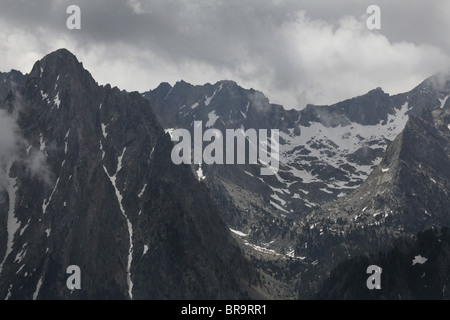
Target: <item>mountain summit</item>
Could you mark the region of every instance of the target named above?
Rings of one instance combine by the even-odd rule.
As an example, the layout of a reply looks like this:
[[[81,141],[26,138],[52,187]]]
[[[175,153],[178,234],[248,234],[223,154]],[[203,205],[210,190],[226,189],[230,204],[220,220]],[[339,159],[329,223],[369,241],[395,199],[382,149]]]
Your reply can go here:
[[[110,86],[99,86],[74,55],[62,48],[46,56],[35,64],[24,87],[9,96],[2,108],[16,114],[19,129],[20,145],[13,162],[5,165],[8,178],[0,199],[4,200],[0,208],[0,298],[7,299],[227,299],[248,297],[245,289],[253,276],[250,268],[220,217],[219,210],[212,200],[206,187],[198,183],[189,166],[173,166],[170,156],[172,143],[153,115],[151,104],[137,93],[128,94]],[[77,265],[81,271],[81,290],[69,290],[66,285],[67,267]]]

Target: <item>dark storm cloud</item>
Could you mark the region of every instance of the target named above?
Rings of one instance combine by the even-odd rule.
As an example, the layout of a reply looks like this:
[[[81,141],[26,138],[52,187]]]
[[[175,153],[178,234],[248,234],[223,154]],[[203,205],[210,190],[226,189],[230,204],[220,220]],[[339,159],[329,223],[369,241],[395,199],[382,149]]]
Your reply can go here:
[[[339,0],[327,1],[276,0],[272,1],[250,0],[218,0],[210,1],[182,0],[122,1],[116,0],[76,1],[52,0],[32,1],[2,0],[1,4],[0,25],[4,27],[3,40],[13,34],[16,40],[3,41],[2,50],[6,57],[0,68],[21,66],[61,46],[66,46],[80,58],[100,82],[109,82],[127,89],[148,90],[163,81],[173,82],[182,79],[200,84],[229,78],[242,85],[262,90],[274,101],[292,107],[303,107],[305,103],[329,103],[367,91],[379,85],[392,93],[408,89],[430,74],[448,67],[450,46],[449,39],[443,30],[449,30],[450,25],[444,13],[450,11],[447,0],[421,1],[414,0],[390,1]],[[366,10],[369,4],[378,4],[382,11],[382,31],[369,31],[365,26]],[[68,15],[64,12],[69,4],[79,5],[82,12],[82,30],[70,31],[64,26]]]

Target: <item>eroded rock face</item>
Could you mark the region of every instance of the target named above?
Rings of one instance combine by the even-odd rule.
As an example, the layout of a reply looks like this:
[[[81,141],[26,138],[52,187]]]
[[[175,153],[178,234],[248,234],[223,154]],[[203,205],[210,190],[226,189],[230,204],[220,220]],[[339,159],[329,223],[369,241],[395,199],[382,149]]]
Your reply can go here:
[[[387,249],[397,237],[411,238],[420,231],[435,227],[439,228],[450,225],[449,207],[450,177],[450,115],[447,109],[438,108],[427,112],[420,118],[412,116],[403,131],[388,148],[384,157],[380,164],[363,184],[347,197],[325,205],[309,214],[303,232],[299,238],[296,250],[299,254],[318,260],[316,271],[320,274],[325,274],[334,266],[350,257],[377,252]]]
[[[448,118],[450,88],[449,73],[433,75],[408,93],[391,96],[377,88],[362,96],[346,100],[330,106],[309,105],[301,111],[284,109],[269,102],[262,93],[241,88],[235,82],[223,81],[198,87],[181,81],[173,87],[166,83],[144,95],[148,98],[160,100],[160,108],[155,108],[156,114],[166,128],[184,128],[191,130],[195,120],[220,130],[231,128],[280,129],[280,170],[276,176],[262,177],[258,175],[258,166],[228,166],[224,165],[202,166],[205,182],[224,211],[224,219],[246,246],[256,248],[257,254],[271,252],[279,259],[294,257],[305,263],[300,289],[300,297],[306,297],[317,289],[317,285],[336,264],[350,255],[375,251],[388,247],[397,236],[411,236],[425,228],[444,225],[450,222],[448,218],[447,173],[435,171],[447,166],[448,122],[439,120]]]
[[[391,96],[378,87],[362,96],[346,100],[330,106],[319,106],[309,105],[303,110],[286,110],[281,106],[273,104],[260,92],[251,89],[247,90],[230,81],[220,81],[216,83],[197,86],[181,81],[172,86],[165,82],[154,90],[143,94],[146,98],[161,102],[153,105],[155,113],[165,128],[184,128],[192,132],[194,121],[202,121],[204,128],[215,128],[223,131],[227,129],[280,129],[280,168],[276,176],[263,177],[258,174],[260,166],[240,165],[202,165],[202,171],[206,177],[204,181],[212,191],[215,199],[225,210],[225,221],[231,227],[249,235],[249,239],[257,244],[272,243],[270,247],[278,252],[292,250],[292,238],[300,231],[302,222],[308,214],[322,205],[342,198],[361,186],[383,159],[386,149],[404,128],[410,116],[420,115],[424,110],[443,107],[449,104],[450,84],[447,74],[438,74],[428,79],[408,93]],[[193,166],[194,172],[198,166]]]
[[[173,87],[166,83],[146,94],[127,93],[108,86],[99,86],[72,54],[65,50],[58,50],[36,63],[24,84],[15,86],[5,82],[6,91],[15,88],[2,106],[17,122],[17,148],[11,161],[1,162],[0,215],[0,298],[21,299],[146,299],[223,299],[247,297],[248,282],[256,282],[253,269],[246,261],[227,229],[231,228],[245,250],[261,257],[254,264],[280,282],[286,291],[272,296],[312,297],[332,268],[348,257],[387,248],[397,236],[409,237],[425,228],[449,224],[449,184],[450,84],[448,75],[435,75],[408,93],[390,96],[380,89],[330,106],[307,106],[303,111],[288,110],[272,103],[259,91],[243,89],[230,80],[196,87],[182,81]],[[280,129],[280,169],[277,175],[260,177],[260,165],[215,165],[202,167],[203,180],[199,183],[199,166],[174,166],[170,155],[173,145],[164,129],[181,128],[192,130],[193,121],[202,121],[205,128],[228,129]],[[68,265],[78,265],[82,273],[82,290],[70,291],[66,286]]]
[[[169,155],[173,145],[153,114],[151,104],[137,93],[127,93],[108,86],[99,86],[74,55],[63,49],[48,55],[35,64],[23,89],[11,94],[3,107],[9,111],[18,110],[17,123],[20,129],[20,147],[8,172],[7,189],[1,193],[5,200],[0,207],[1,246],[0,255],[4,261],[0,279],[0,297],[12,299],[227,299],[247,297],[243,284],[252,280],[252,271],[220,218],[219,210],[212,200],[206,187],[198,183],[189,166],[174,166]],[[75,264],[81,268],[81,290],[70,291],[66,286],[66,268]]]

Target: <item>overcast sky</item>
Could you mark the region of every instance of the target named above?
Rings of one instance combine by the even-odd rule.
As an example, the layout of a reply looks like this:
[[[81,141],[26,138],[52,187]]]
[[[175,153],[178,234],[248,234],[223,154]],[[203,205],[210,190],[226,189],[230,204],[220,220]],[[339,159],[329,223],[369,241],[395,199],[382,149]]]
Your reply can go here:
[[[182,79],[193,84],[213,83],[225,79],[234,80],[243,87],[256,89],[265,93],[272,102],[283,104],[287,108],[303,108],[306,103],[329,104],[364,93],[376,87],[381,87],[390,94],[408,91],[432,74],[450,68],[450,18],[450,0],[328,0],[65,0],[0,0],[0,71],[8,71],[13,68],[28,74],[35,61],[58,48],[65,47],[74,53],[100,84],[110,83],[126,90],[146,91],[154,88],[161,82],[174,83]],[[381,8],[381,30],[370,30],[366,27],[367,7],[373,3]],[[66,29],[67,7],[73,3],[81,8],[81,30]]]

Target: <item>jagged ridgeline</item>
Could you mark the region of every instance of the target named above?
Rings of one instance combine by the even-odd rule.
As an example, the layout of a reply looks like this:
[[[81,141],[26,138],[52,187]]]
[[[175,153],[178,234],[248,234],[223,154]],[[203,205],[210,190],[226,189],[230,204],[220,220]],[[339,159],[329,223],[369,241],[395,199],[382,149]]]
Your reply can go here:
[[[269,177],[260,176],[258,166],[238,165],[202,166],[201,177],[211,190],[215,199],[223,209],[224,219],[244,248],[259,260],[257,264],[283,283],[297,283],[295,290],[300,298],[312,297],[332,268],[348,257],[388,248],[397,237],[404,236],[411,237],[426,228],[449,225],[449,148],[450,72],[444,72],[430,77],[409,92],[391,96],[378,87],[364,95],[327,106],[308,105],[302,110],[288,110],[270,102],[262,93],[252,89],[244,89],[231,80],[198,86],[181,81],[172,86],[164,82],[154,90],[143,94],[147,98],[161,102],[153,105],[155,113],[165,129],[180,128],[192,130],[195,121],[203,121],[206,127],[220,129],[280,129],[280,168],[277,175]]]
[[[449,75],[444,73],[431,77],[409,92],[391,96],[378,87],[364,95],[327,106],[308,105],[302,110],[287,110],[277,104],[271,104],[264,94],[253,89],[245,89],[232,81],[220,81],[214,84],[194,85],[181,81],[172,86],[165,82],[143,96],[153,101],[160,101],[152,105],[156,115],[165,129],[182,128],[192,131],[195,121],[202,121],[205,128],[214,128],[223,132],[227,129],[280,129],[280,166],[277,176],[260,176],[258,166],[238,165],[202,166],[202,178],[212,191],[216,200],[224,208],[225,220],[233,229],[249,235],[250,242],[260,245],[270,243],[268,248],[279,253],[293,251],[292,242],[307,215],[324,204],[343,198],[358,188],[381,162],[387,148],[403,130],[410,116],[420,116],[424,110],[436,108],[448,108],[450,101]],[[296,231],[290,232],[292,225]]]
[[[176,166],[172,164],[170,155],[173,144],[154,116],[151,103],[136,93],[127,93],[108,86],[99,86],[73,54],[63,49],[48,55],[34,65],[24,86],[11,92],[1,109],[16,123],[11,137],[16,146],[8,156],[1,159],[0,252],[0,299],[224,299],[247,298],[248,283],[254,280],[253,270],[249,265],[220,217],[219,210],[205,186],[198,183],[189,166]],[[66,285],[66,270],[69,265],[78,265],[81,271],[81,290],[69,290]]]
[[[58,50],[37,62],[28,76],[14,70],[0,75],[0,100],[4,101],[0,115],[0,298],[145,299],[312,298],[322,288],[330,288],[331,298],[351,297],[353,285],[346,291],[347,282],[327,282],[330,271],[349,258],[388,250],[400,236],[410,240],[424,229],[449,225],[450,146],[450,73],[435,74],[407,93],[390,96],[379,87],[363,95],[328,106],[307,105],[303,110],[287,110],[253,89],[244,89],[232,80],[197,86],[181,81],[173,86],[165,82],[147,93],[129,93],[110,86],[100,86],[68,50]],[[261,176],[262,165],[174,165],[171,159],[173,143],[169,134],[180,128],[193,132],[195,121],[201,121],[204,129],[280,130],[280,161],[277,175]],[[79,265],[82,275],[82,290],[67,290],[66,271],[69,265]],[[441,279],[433,278],[436,288],[446,284]],[[446,265],[429,263],[430,268]],[[367,278],[364,266],[363,285]],[[360,267],[352,262],[352,270]],[[420,297],[405,294],[401,297]]]

